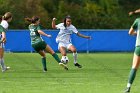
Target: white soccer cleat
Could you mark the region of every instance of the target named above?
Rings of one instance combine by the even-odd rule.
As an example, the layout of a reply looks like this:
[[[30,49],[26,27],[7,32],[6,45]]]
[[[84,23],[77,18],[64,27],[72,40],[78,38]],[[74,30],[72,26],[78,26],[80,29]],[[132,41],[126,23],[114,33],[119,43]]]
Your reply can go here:
[[[6,68],[2,69],[2,72],[6,72],[5,71],[10,69],[10,67],[4,67]]]
[[[59,65],[61,66],[66,70],[68,70],[67,64],[66,66],[64,63],[60,62]]]

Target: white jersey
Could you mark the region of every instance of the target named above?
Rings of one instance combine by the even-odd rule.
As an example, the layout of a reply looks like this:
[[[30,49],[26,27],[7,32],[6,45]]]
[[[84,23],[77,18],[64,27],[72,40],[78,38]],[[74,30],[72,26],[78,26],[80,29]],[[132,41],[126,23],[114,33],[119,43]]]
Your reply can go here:
[[[69,27],[65,27],[64,24],[65,23],[61,23],[55,26],[57,27],[55,28],[60,29],[60,31],[57,36],[56,40],[57,44],[58,42],[69,43],[71,42],[71,38],[70,35],[74,33],[76,33],[77,35],[78,31],[75,27],[75,26],[72,25],[72,23]]]
[[[2,20],[0,25],[2,26],[7,30],[9,25],[7,21],[6,20]]]

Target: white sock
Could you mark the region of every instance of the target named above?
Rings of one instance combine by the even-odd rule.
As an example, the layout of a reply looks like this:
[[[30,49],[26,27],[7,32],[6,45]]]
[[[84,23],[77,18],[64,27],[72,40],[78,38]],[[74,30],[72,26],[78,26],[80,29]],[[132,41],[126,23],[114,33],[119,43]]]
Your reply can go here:
[[[0,60],[0,64],[3,70],[4,69],[6,68],[6,67],[4,63],[4,59],[2,57]]]
[[[131,87],[131,84],[129,83],[128,82],[127,87]]]
[[[74,63],[75,65],[77,62],[77,52],[75,53],[73,53]]]

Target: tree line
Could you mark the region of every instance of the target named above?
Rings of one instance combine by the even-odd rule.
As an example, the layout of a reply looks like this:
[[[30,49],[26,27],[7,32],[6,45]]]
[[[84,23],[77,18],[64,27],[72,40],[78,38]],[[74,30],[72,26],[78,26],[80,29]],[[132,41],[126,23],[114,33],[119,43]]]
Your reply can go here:
[[[41,23],[43,28],[51,29],[51,22],[53,17],[56,17],[57,19],[56,23],[57,22],[58,23],[62,22],[65,16],[70,15],[72,19],[72,23],[79,29],[128,29],[131,25],[133,22],[135,18],[139,16],[139,14],[134,16],[128,16],[128,12],[140,8],[139,5],[140,4],[139,0],[0,0],[0,15],[2,15],[6,12],[9,11],[13,13],[13,21],[11,22],[10,29],[28,29],[28,24],[30,23],[25,22],[24,18],[27,17],[31,17],[35,15],[39,16],[41,19]]]

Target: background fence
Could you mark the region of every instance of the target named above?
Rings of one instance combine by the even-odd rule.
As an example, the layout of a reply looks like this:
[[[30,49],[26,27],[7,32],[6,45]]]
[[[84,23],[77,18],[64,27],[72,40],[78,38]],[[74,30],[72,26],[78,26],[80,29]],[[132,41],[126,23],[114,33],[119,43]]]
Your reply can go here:
[[[133,51],[135,46],[135,41],[136,37],[134,36],[129,36],[128,34],[128,30],[95,30],[93,29],[89,30],[83,29],[78,31],[83,34],[92,36],[92,38],[93,39],[89,40],[79,37],[74,34],[71,36],[73,45],[76,47],[78,52],[117,52],[115,51],[128,52]],[[7,38],[7,42],[5,46],[6,50],[6,51],[17,52],[34,52],[33,47],[32,49],[31,44],[29,32],[28,30],[10,30],[6,32]],[[58,30],[44,30],[45,33],[53,35],[52,36],[52,38],[48,38],[43,36],[43,38],[47,43],[48,44],[52,47],[54,51],[58,51],[58,45],[55,40],[56,37],[58,33]]]

